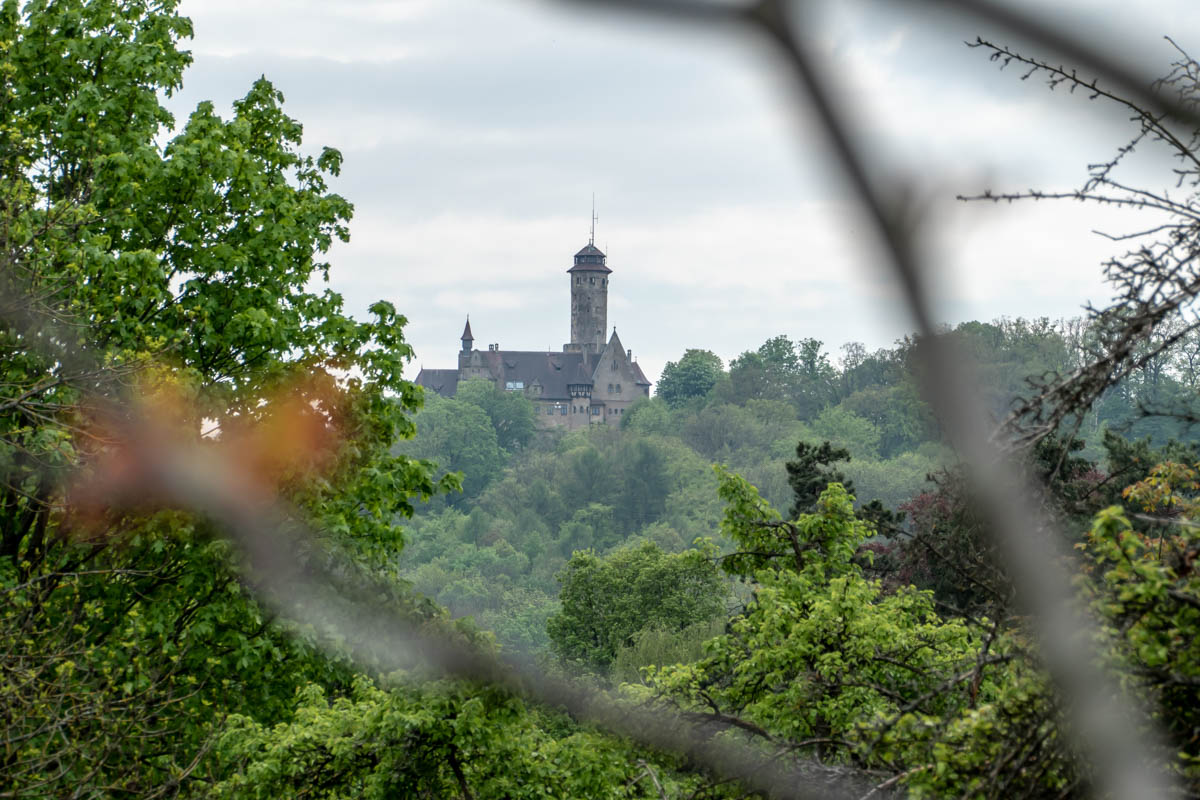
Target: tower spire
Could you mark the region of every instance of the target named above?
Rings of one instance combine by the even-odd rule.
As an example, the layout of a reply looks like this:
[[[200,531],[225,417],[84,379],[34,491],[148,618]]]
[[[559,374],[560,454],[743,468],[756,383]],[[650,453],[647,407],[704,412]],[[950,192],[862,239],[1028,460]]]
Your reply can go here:
[[[474,338],[470,326],[468,313],[467,319],[462,336],[460,337],[462,342],[462,352],[467,353],[471,352]]]

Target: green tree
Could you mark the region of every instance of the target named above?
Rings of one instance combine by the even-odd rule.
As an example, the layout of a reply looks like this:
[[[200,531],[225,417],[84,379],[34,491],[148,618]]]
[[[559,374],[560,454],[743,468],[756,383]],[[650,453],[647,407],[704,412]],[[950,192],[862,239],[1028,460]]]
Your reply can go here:
[[[1191,796],[1200,792],[1200,747],[1194,734],[1200,724],[1200,582],[1193,565],[1200,548],[1200,535],[1194,525],[1147,525],[1138,531],[1130,522],[1130,513],[1116,505],[1097,514],[1087,539],[1086,550],[1093,568],[1080,582],[1098,617],[1106,622],[1110,663],[1126,685],[1135,686],[1154,711],[1154,718],[1171,740],[1170,768],[1182,778]],[[1145,477],[1124,492],[1134,513],[1164,515],[1193,522],[1200,514],[1200,466],[1167,461],[1154,466]]]
[[[673,796],[687,796],[696,790],[699,778],[680,778],[667,770],[655,771],[655,782],[646,779],[645,754],[613,737],[575,728],[567,721],[529,710],[510,696],[481,687],[441,684],[416,691],[401,686],[387,692],[360,678],[347,698],[328,698],[316,685],[301,689],[295,721],[269,728],[245,716],[234,717],[218,744],[220,756],[239,767],[206,795],[230,800],[301,796],[334,800],[350,797],[377,800],[400,797],[512,797],[661,798],[656,782]],[[566,729],[564,735],[554,736],[546,731]]]
[[[476,404],[456,399],[432,398],[417,417],[419,424],[414,438],[397,446],[398,451],[435,463],[444,470],[462,473],[463,494],[457,497],[449,496],[446,501],[457,506],[476,496],[501,473],[505,464],[505,456],[499,444],[499,438],[486,411]]]
[[[626,531],[636,531],[658,519],[664,511],[669,485],[669,480],[666,469],[666,459],[662,449],[644,440],[638,440],[623,449],[622,491],[617,511]]]
[[[824,342],[811,338],[804,338],[794,345],[796,366],[794,386],[791,396],[799,411],[800,419],[810,419],[834,400],[836,393],[836,372],[824,350]]]
[[[790,515],[794,519],[814,509],[821,494],[830,483],[838,483],[849,493],[854,493],[853,485],[834,464],[850,460],[849,450],[834,446],[826,440],[817,446],[801,441],[796,446],[795,459],[787,463],[786,468],[793,493],[793,505]]]
[[[717,382],[723,372],[723,364],[720,358],[710,351],[697,349],[688,349],[679,362],[667,362],[661,373],[656,394],[674,408],[690,400],[705,397]]]
[[[420,392],[400,377],[411,352],[403,337],[404,320],[389,303],[375,303],[365,323],[346,316],[339,295],[320,288],[330,244],[346,237],[351,205],[326,187],[342,163],[338,151],[302,152],[300,125],[283,113],[280,93],[265,79],[257,80],[224,120],[203,102],[176,133],[159,96],[177,90],[190,57],[176,43],[192,31],[172,0],[64,0],[0,5],[0,244],[6,253],[0,276],[0,634],[7,648],[0,670],[0,707],[10,748],[0,762],[0,785],[18,797],[178,794],[195,778],[220,773],[207,748],[224,715],[241,712],[269,726],[289,716],[296,686],[314,680],[334,689],[347,685],[349,670],[274,626],[243,589],[226,545],[202,517],[171,510],[99,509],[86,533],[68,519],[67,477],[89,462],[98,476],[112,478],[120,443],[89,426],[91,403],[131,402],[121,389],[134,387],[156,426],[252,483],[278,489],[366,572],[383,574],[402,537],[394,522],[437,488],[424,465],[388,452],[394,438],[410,434]],[[309,461],[283,457],[281,449],[305,456],[303,446],[282,433],[318,427],[331,443]],[[274,426],[275,439],[253,445],[252,433]],[[202,423],[221,435],[203,437]]]
[[[1018,641],[998,636],[984,646],[984,636],[963,621],[939,618],[929,593],[906,588],[886,593],[879,582],[863,577],[858,548],[873,531],[853,513],[852,497],[837,483],[828,485],[811,512],[785,522],[744,479],[723,471],[720,492],[728,506],[721,530],[745,552],[776,550],[779,542],[788,542],[789,557],[760,561],[752,603],[704,648],[705,656],[694,662],[646,669],[651,696],[707,720],[714,728],[735,730],[789,756],[879,771],[903,783],[917,797],[969,796],[973,797],[1048,796],[1070,790],[1075,777],[1056,733],[1056,720],[1043,677],[1021,660]],[[1034,760],[1038,768],[1026,769],[1013,752]]]
[[[654,543],[644,542],[639,545],[622,549],[606,557],[599,557],[592,551],[576,552],[560,575],[562,609],[547,622],[547,631],[553,648],[560,658],[579,661],[592,668],[603,671],[611,664],[620,648],[631,645],[637,632],[649,627],[680,631],[695,623],[704,622],[723,612],[727,589],[711,559],[713,554],[709,548],[674,554],[665,553]]]
[[[496,433],[499,446],[507,452],[526,446],[536,431],[535,409],[533,405],[522,393],[502,390],[491,381],[474,379],[459,383],[454,399],[476,405],[486,412]]]
[[[881,436],[877,427],[868,420],[838,406],[831,406],[820,412],[810,425],[817,436],[846,448],[853,457],[860,459],[873,459],[878,457]]]

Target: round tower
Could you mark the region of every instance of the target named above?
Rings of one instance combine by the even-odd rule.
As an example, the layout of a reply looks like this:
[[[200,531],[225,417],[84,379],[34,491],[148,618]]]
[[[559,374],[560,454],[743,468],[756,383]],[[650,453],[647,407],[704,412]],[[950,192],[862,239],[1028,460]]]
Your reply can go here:
[[[568,271],[571,283],[571,328],[570,349],[597,352],[603,351],[606,343],[605,334],[607,327],[607,281],[611,270],[607,267],[605,254],[591,241],[574,256],[574,264]]]

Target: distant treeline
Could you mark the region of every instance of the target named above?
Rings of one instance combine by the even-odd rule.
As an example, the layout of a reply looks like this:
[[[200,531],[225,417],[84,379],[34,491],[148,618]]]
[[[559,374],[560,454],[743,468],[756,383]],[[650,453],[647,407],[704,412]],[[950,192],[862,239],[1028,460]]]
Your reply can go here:
[[[546,648],[545,622],[556,610],[560,574],[573,552],[590,548],[603,554],[638,538],[652,541],[668,552],[682,551],[699,537],[715,537],[722,510],[711,465],[718,462],[748,479],[771,503],[786,508],[793,498],[785,466],[799,443],[831,442],[851,455],[840,471],[854,484],[859,505],[876,499],[887,509],[902,509],[928,487],[927,476],[951,464],[937,421],[919,392],[919,342],[911,337],[870,353],[861,343],[844,344],[835,358],[820,341],[777,336],[725,364],[710,351],[691,349],[664,367],[655,396],[632,407],[619,427],[599,425],[582,432],[538,431],[531,404],[518,394],[496,390],[484,380],[464,383],[452,401],[430,395],[416,419],[418,434],[402,451],[464,474],[464,493],[442,496],[423,508],[408,527],[401,565],[416,589],[461,615],[470,615],[510,646]],[[1088,326],[1081,321],[1002,319],[958,325],[952,333],[978,366],[990,410],[997,419],[1007,414],[1014,398],[1031,391],[1027,378],[1073,370],[1090,348]],[[1109,392],[1081,424],[1082,456],[1101,461],[1103,432],[1113,429],[1132,439],[1148,437],[1160,444],[1187,434],[1179,420],[1145,413],[1174,405],[1196,391],[1200,344],[1188,339]]]

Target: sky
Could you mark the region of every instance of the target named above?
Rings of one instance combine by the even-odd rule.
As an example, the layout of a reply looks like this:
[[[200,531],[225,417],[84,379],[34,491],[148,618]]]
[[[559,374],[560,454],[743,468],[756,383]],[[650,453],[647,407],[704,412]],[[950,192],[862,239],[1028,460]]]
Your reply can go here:
[[[332,249],[330,283],[357,317],[376,299],[390,300],[408,318],[407,337],[417,352],[407,376],[422,367],[453,367],[467,314],[479,347],[493,343],[512,350],[560,349],[569,337],[569,266],[589,237],[594,195],[597,245],[607,253],[611,275],[608,317],[651,380],[689,348],[711,349],[726,361],[776,335],[821,339],[835,359],[846,341],[884,348],[912,329],[872,229],[850,195],[820,129],[765,41],[731,29],[711,30],[558,0],[182,0],[196,30],[184,89],[167,102],[181,123],[201,99],[225,112],[263,74],[284,93],[286,112],[304,124],[304,150],[338,147],[346,161],[332,188],[355,204],[350,243]],[[1123,113],[999,68],[965,42],[980,36],[1018,45],[1012,36],[944,12],[922,13],[921,3],[834,0],[809,4],[800,24],[833,82],[873,171],[908,183],[940,321],[1078,315],[1084,304],[1108,299],[1100,263],[1128,248],[1097,234],[1146,228],[1145,217],[1071,202],[1004,205],[958,202],[955,195],[994,190],[1071,190],[1084,182],[1088,163],[1107,161],[1134,131]],[[1057,20],[1150,75],[1164,73],[1176,54],[1163,36],[1200,55],[1200,19],[1191,0],[1056,0]],[[1128,179],[1153,188],[1172,184],[1169,160],[1144,152],[1129,167]],[[1050,4],[1024,2],[1042,14]]]

